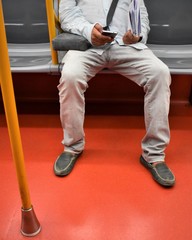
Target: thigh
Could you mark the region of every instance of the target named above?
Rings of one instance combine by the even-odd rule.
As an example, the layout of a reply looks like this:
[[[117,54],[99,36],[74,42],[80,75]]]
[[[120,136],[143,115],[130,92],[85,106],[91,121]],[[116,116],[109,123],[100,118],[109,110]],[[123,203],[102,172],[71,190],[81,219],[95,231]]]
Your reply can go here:
[[[96,53],[93,52],[89,50],[85,51],[79,51],[71,50],[67,52],[62,61],[64,64],[63,71],[62,69],[62,74],[66,73],[67,72],[71,74],[74,74],[86,79],[86,81],[95,76],[101,69],[105,67],[105,64],[103,58]]]
[[[159,75],[159,72],[164,71],[169,72],[168,68],[160,59],[156,57],[152,51],[148,48],[142,50],[138,50],[132,47],[128,46],[115,46],[117,47],[111,49],[110,56],[112,64],[110,65],[111,69],[128,78],[136,83],[140,86],[144,86],[148,79],[155,77],[155,75]]]

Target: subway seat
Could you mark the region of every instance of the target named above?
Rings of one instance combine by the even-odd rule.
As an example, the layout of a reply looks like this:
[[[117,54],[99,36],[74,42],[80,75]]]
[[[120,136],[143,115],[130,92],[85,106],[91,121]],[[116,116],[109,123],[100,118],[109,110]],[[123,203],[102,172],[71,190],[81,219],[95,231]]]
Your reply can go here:
[[[50,44],[48,40],[47,42],[43,43],[8,43],[8,48],[10,60],[11,70],[13,72],[35,72],[60,73],[62,69],[63,64],[61,62],[62,57],[65,53],[59,52],[58,53],[59,64],[52,64]],[[175,44],[171,45],[165,44],[153,44],[149,43],[148,46],[154,53],[157,57],[161,59],[169,68],[172,74],[185,74],[192,75],[192,44],[187,44],[179,45]],[[101,73],[113,73],[111,70],[105,69]]]
[[[25,0],[10,1],[2,0],[6,31],[7,35],[8,47],[11,69],[12,72],[37,72],[60,73],[62,68],[62,64],[52,64],[51,57],[46,10],[45,1],[43,0],[35,0],[26,2]],[[164,0],[160,2],[157,0],[145,0],[146,5],[148,10],[151,30],[149,35],[148,44],[149,47],[154,53],[158,57],[167,64],[172,74],[192,74],[192,37],[191,30],[192,18],[190,10],[192,5],[191,0],[186,0],[186,4],[181,3],[179,0],[171,0],[168,2]],[[179,10],[172,15],[172,4]],[[58,10],[58,0],[54,0],[54,8]],[[101,73],[112,73],[112,71],[105,69]],[[63,53],[58,53],[60,63],[60,61]]]
[[[40,72],[55,73],[59,73],[62,68],[62,64],[58,64],[56,65],[52,64],[51,58],[50,43],[43,43],[41,44],[8,44],[9,55],[10,59],[11,71],[14,72]],[[164,45],[148,44],[148,46],[154,53],[158,57],[168,66],[172,74],[192,74],[192,45]],[[111,73],[113,72],[107,69],[103,69],[101,73]]]
[[[10,60],[11,70],[13,72],[24,72],[22,73],[29,72],[50,72],[50,68],[52,64],[51,57],[50,44],[48,43],[43,43],[41,44],[8,44],[8,48]]]
[[[192,44],[186,45],[162,45],[152,44],[148,44],[148,47],[153,51],[155,55],[161,59],[169,68],[171,73],[174,74],[192,74]]]

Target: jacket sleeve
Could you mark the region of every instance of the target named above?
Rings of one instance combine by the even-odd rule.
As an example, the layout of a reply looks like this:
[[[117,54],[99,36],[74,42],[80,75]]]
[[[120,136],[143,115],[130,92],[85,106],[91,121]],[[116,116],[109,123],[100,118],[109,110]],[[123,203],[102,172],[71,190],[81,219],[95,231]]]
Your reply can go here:
[[[59,10],[59,16],[62,30],[84,36],[91,44],[91,33],[93,28],[95,24],[93,24],[87,21],[83,15],[81,10],[77,5],[76,0],[62,0],[60,1]]]

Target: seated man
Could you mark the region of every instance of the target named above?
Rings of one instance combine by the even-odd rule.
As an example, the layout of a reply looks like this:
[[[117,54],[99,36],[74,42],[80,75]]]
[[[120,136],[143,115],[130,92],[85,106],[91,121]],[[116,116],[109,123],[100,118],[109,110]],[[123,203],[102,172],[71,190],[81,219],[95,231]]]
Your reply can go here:
[[[61,0],[59,10],[61,25],[62,29],[81,35],[88,39],[92,47],[85,51],[77,51],[71,50],[67,52],[63,59],[64,65],[58,87],[60,100],[60,116],[64,134],[64,151],[56,160],[54,166],[54,171],[57,176],[64,176],[70,173],[73,168],[76,161],[80,156],[84,149],[85,143],[85,137],[83,128],[85,108],[84,94],[88,86],[89,80],[95,76],[98,72],[104,68],[108,68],[122,75],[142,87],[145,93],[144,102],[144,106],[146,133],[142,140],[142,153],[139,161],[149,170],[156,181],[163,186],[173,186],[175,182],[175,177],[165,162],[165,155],[164,151],[170,140],[170,132],[168,118],[170,99],[170,89],[171,79],[168,67],[159,59],[158,59],[146,45],[149,27],[148,13],[143,0],[138,0],[140,3],[141,25],[141,35],[134,35],[128,22],[129,12],[129,7],[132,0],[119,0],[112,20],[109,29],[118,33],[115,39],[102,35],[102,30],[106,23],[107,14],[112,0],[104,0],[100,1],[96,0]]]

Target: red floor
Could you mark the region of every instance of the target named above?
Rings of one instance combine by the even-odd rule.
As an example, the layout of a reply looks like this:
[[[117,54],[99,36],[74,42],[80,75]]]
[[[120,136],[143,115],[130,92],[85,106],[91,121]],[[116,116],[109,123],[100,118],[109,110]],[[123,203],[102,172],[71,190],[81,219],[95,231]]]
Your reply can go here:
[[[143,116],[87,116],[85,124],[86,140],[86,149],[83,155],[76,165],[73,171],[68,177],[62,178],[55,177],[52,170],[53,163],[62,150],[61,140],[62,134],[58,115],[19,115],[22,140],[32,204],[42,227],[41,232],[32,239],[43,240],[135,240],[192,240],[192,108],[188,108],[185,114],[171,114],[170,119],[172,138],[166,153],[167,163],[176,175],[176,186],[171,189],[165,189],[161,187],[152,180],[151,176],[144,167],[139,164],[139,157],[141,152],[140,143],[145,131],[144,132]],[[14,240],[27,239],[20,234],[21,215],[21,204],[15,170],[4,116],[0,114],[0,179],[1,183],[0,214],[0,240]]]

